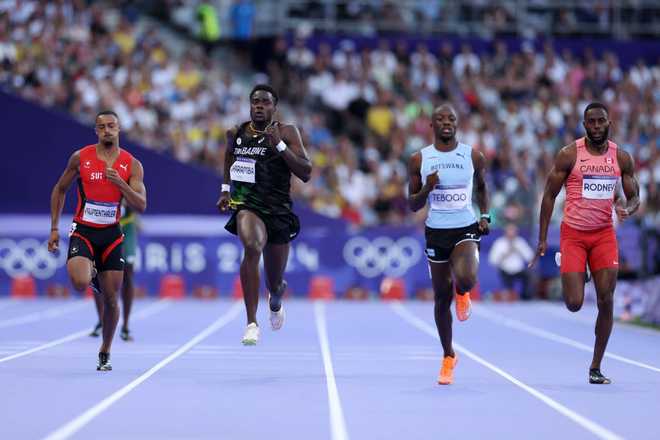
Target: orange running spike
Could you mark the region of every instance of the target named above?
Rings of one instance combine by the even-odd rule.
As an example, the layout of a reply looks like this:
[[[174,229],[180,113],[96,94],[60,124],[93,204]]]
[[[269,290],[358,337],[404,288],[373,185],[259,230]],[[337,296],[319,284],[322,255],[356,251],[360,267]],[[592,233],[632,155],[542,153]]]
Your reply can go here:
[[[443,358],[442,366],[440,372],[438,379],[438,384],[443,385],[450,385],[453,381],[453,371],[458,361],[458,357],[455,352],[454,357],[447,356]]]
[[[466,321],[470,317],[471,313],[471,307],[470,292],[466,292],[466,293],[462,295],[456,294],[455,298],[456,316],[459,321]]]

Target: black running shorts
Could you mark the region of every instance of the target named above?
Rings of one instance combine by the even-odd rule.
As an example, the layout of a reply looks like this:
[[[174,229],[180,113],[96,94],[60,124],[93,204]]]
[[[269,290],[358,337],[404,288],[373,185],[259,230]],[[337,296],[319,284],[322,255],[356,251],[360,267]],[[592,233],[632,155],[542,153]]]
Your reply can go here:
[[[267,232],[267,243],[272,244],[285,244],[290,242],[296,238],[300,231],[300,225],[298,217],[292,212],[284,214],[266,214],[254,209],[239,206],[233,213],[225,226],[226,230],[235,235],[238,235],[237,230],[237,215],[242,209],[247,209],[257,215],[265,224]]]
[[[452,251],[459,243],[466,241],[475,241],[479,246],[480,236],[478,222],[465,227],[448,229],[437,229],[426,227],[425,229],[426,247],[425,252],[429,261],[436,263],[444,263],[448,262]]]
[[[102,228],[96,228],[80,224],[74,222],[71,228],[68,253],[68,259],[76,257],[84,257],[93,261],[98,272],[113,270],[123,271],[124,265],[124,260],[122,257],[122,246],[123,236],[120,225],[118,224]]]

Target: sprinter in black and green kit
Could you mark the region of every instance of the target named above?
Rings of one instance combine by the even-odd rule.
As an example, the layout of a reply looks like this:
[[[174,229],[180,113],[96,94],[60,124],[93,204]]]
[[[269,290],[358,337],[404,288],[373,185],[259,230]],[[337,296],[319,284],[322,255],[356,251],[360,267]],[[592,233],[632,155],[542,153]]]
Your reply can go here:
[[[121,217],[119,221],[124,238],[122,244],[122,257],[124,261],[124,274],[122,287],[121,291],[123,324],[120,333],[120,337],[125,341],[133,341],[133,337],[129,329],[129,319],[134,297],[134,265],[136,257],[138,220],[137,215],[131,208],[124,203],[121,204]],[[103,302],[99,292],[97,276],[92,279],[92,286],[97,310],[99,317],[103,315]],[[90,336],[97,337],[101,334],[102,327],[100,318]]]
[[[217,206],[222,211],[233,209],[233,213],[225,228],[230,232],[239,236],[244,248],[244,254],[240,269],[240,277],[247,313],[247,327],[242,340],[243,345],[255,345],[259,338],[259,328],[256,317],[260,279],[259,262],[263,253],[266,284],[269,291],[270,322],[273,330],[280,330],[285,318],[282,297],[286,289],[286,282],[283,277],[287,262],[291,241],[298,235],[300,228],[298,217],[292,212],[292,201],[290,195],[290,181],[292,173],[306,183],[311,177],[311,162],[304,147],[298,128],[294,125],[284,124],[274,119],[278,98],[277,94],[269,85],[256,85],[250,94],[250,120],[228,131],[224,170],[224,180]]]

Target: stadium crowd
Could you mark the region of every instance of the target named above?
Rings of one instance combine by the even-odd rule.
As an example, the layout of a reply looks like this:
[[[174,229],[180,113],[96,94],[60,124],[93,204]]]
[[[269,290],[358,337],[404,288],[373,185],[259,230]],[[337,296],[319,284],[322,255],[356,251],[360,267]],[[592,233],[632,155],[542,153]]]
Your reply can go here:
[[[446,99],[454,103],[460,115],[459,140],[481,150],[488,159],[493,211],[497,224],[512,221],[525,226],[535,222],[541,187],[558,148],[583,134],[581,113],[588,102],[599,99],[608,105],[613,122],[612,138],[635,157],[643,204],[638,218],[660,229],[660,66],[639,62],[624,70],[613,52],[598,56],[593,53],[556,52],[550,41],[540,48],[525,42],[521,51],[511,52],[504,43],[493,39],[492,52],[476,54],[467,43],[457,48],[445,41],[436,52],[421,44],[409,48],[403,41],[381,39],[374,48],[359,48],[352,39],[343,40],[336,49],[324,44],[312,50],[303,36],[276,38],[265,73],[229,71],[220,59],[207,55],[201,46],[183,51],[152,22],[123,15],[119,9],[80,0],[52,1],[0,1],[0,87],[49,107],[63,109],[88,124],[99,109],[110,108],[119,114],[124,134],[148,147],[167,153],[184,162],[200,162],[220,171],[223,160],[225,130],[248,118],[248,92],[255,81],[270,81],[281,94],[280,118],[300,125],[315,166],[311,185],[294,184],[294,194],[320,212],[361,225],[406,223],[414,219],[406,203],[406,162],[410,154],[432,141],[429,116],[433,107]]]

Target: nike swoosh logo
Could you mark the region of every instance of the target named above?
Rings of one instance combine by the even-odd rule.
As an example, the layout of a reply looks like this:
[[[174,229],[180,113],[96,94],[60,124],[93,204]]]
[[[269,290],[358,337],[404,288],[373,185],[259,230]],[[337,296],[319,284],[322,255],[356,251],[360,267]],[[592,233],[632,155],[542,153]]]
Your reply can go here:
[[[263,142],[265,138],[263,136],[262,138],[258,140],[258,142],[259,144]]]
[[[582,159],[579,161],[584,162],[585,162],[589,160],[590,159]]]

